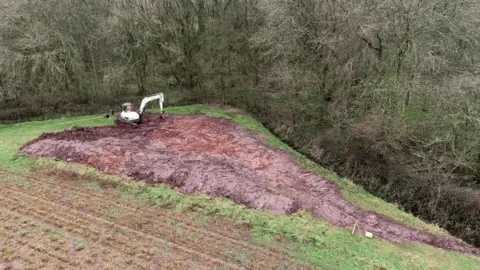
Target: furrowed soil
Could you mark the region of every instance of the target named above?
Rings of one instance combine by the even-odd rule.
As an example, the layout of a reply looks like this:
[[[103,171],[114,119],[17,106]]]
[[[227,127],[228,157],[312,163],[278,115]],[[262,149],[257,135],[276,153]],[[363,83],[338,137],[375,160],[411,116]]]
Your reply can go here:
[[[227,198],[250,207],[278,214],[290,214],[304,208],[312,212],[314,216],[325,219],[341,227],[352,228],[357,221],[356,233],[363,234],[367,231],[385,239],[398,243],[419,242],[452,251],[476,255],[480,254],[478,250],[452,237],[439,236],[404,225],[380,215],[362,210],[343,199],[338,186],[314,173],[305,171],[287,152],[265,146],[232,120],[201,115],[169,115],[162,117],[153,114],[147,116],[143,124],[136,126],[125,125],[88,128],[45,134],[23,146],[22,151],[33,156],[51,157],[67,161],[87,164],[96,168],[103,172],[127,176],[150,183],[165,183],[177,187],[184,193],[203,193],[213,196]]]
[[[38,173],[34,176],[24,175],[0,169],[0,194],[2,202],[0,206],[0,269],[203,269],[277,269],[281,268],[296,269],[314,269],[295,262],[284,250],[259,246],[249,241],[248,231],[241,227],[226,221],[214,220],[200,223],[192,217],[185,214],[174,214],[165,209],[151,208],[140,204],[127,202],[117,195],[114,188],[98,190],[88,188],[85,181],[71,173],[59,173],[55,176]]]

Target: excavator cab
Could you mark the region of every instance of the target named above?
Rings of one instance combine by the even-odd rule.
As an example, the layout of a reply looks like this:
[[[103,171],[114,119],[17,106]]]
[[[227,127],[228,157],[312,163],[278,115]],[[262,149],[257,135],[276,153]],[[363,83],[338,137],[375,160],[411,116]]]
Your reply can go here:
[[[133,104],[128,102],[129,103],[123,103],[121,106],[121,111],[124,112],[133,111],[134,109],[134,108]]]

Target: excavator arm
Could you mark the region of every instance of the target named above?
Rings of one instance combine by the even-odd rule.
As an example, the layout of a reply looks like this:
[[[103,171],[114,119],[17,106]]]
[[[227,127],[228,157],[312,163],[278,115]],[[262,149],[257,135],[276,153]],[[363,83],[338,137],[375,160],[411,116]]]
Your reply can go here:
[[[163,93],[160,93],[155,95],[147,97],[145,97],[142,101],[138,112],[140,116],[141,115],[144,113],[145,107],[147,103],[154,100],[159,99],[160,111],[162,114],[163,112],[163,107],[164,97]]]

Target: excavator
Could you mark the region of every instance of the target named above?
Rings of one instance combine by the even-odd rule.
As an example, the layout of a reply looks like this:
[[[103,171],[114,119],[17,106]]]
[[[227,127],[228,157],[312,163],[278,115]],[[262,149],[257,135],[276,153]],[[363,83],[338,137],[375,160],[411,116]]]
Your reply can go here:
[[[146,109],[145,108],[148,102],[159,99],[160,113],[164,114],[163,113],[163,109],[164,95],[163,93],[158,93],[158,94],[143,98],[140,107],[138,111],[135,111],[132,103],[128,102],[121,104],[121,112],[119,116],[115,120],[115,124],[123,123],[128,124],[134,124],[134,125],[142,123],[144,114]],[[104,117],[108,118],[110,117],[107,113]],[[115,114],[111,111],[112,116]]]

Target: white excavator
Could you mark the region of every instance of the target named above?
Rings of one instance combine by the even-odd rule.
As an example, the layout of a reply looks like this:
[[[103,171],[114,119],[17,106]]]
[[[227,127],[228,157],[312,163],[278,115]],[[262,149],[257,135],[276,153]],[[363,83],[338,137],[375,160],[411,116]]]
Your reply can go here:
[[[163,111],[164,93],[158,93],[158,94],[143,98],[139,110],[135,111],[132,103],[128,102],[121,104],[121,111],[120,115],[116,118],[115,122],[116,124],[120,123],[135,124],[143,123],[142,122],[145,110],[145,106],[146,106],[148,102],[158,99],[159,101],[160,111],[163,115]],[[107,114],[105,117],[109,117]],[[113,117],[113,110],[112,112],[111,111]]]

